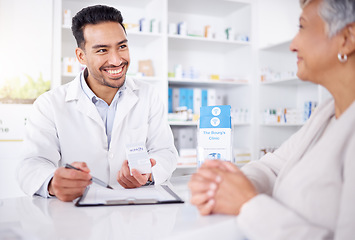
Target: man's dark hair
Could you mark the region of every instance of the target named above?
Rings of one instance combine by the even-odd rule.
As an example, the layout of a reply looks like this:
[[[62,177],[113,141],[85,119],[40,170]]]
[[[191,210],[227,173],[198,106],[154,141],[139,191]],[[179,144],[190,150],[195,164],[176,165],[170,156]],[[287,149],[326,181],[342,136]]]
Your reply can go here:
[[[72,28],[71,26],[72,31],[77,43],[77,46],[84,49],[85,43],[84,35],[83,31],[85,26],[88,24],[98,24],[104,22],[116,22],[120,24],[123,28],[126,33],[125,28],[123,24],[123,18],[120,11],[112,7],[101,5],[94,5],[96,6],[91,6],[84,8],[75,15],[72,19]]]

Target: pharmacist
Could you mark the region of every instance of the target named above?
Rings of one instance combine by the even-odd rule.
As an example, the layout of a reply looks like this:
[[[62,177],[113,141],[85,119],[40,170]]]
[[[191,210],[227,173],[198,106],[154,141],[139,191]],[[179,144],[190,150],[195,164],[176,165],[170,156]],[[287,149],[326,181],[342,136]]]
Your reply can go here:
[[[111,185],[118,183],[126,188],[134,188],[144,185],[149,179],[157,184],[161,183],[168,179],[176,167],[177,157],[177,152],[174,146],[172,133],[167,123],[163,103],[159,100],[159,95],[151,86],[146,83],[126,77],[130,61],[128,44],[121,14],[118,10],[111,7],[99,6],[86,7],[76,14],[72,22],[72,30],[78,46],[75,51],[77,59],[83,64],[87,66],[72,82],[50,91],[40,96],[34,104],[32,113],[27,124],[26,130],[24,156],[18,171],[18,180],[23,191],[29,195],[37,194],[44,197],[55,196],[62,201],[70,201],[82,195],[85,189],[91,182],[92,175]],[[131,177],[125,153],[126,144],[133,144],[141,142],[145,143],[152,165],[152,174],[141,174],[133,169]],[[68,162],[83,171],[67,169],[62,166]]]
[[[355,0],[301,0],[303,11],[300,18],[300,30],[290,45],[291,50],[297,53],[298,77],[321,85],[328,89],[334,98],[319,106],[306,124],[277,150],[247,165],[240,170],[231,164],[215,160],[204,164],[192,178],[189,184],[192,193],[191,202],[197,206],[202,214],[221,213],[239,215],[237,219],[238,226],[249,239],[296,239],[323,240],[327,239],[346,240],[354,239],[355,235],[355,94]]]

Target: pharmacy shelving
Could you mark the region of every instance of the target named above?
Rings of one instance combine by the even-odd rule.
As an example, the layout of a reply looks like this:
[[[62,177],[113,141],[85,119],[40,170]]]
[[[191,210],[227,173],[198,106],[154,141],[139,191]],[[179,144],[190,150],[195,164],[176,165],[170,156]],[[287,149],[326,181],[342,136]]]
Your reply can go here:
[[[259,100],[258,109],[260,117],[258,132],[258,143],[259,149],[270,147],[276,148],[280,145],[304,125],[304,116],[303,118],[305,102],[317,103],[318,105],[330,96],[324,88],[315,84],[301,80],[296,77],[290,76],[292,77],[278,78],[273,81],[267,81],[263,82],[259,81],[258,88],[258,92]],[[296,54],[291,52],[288,47],[291,43],[291,39],[287,41],[261,48],[259,52],[259,65],[261,69],[266,68],[270,68],[278,75],[291,72],[291,75],[295,75],[297,71],[297,61]],[[301,119],[299,123],[263,123],[263,112],[266,109],[285,109],[283,108],[296,109],[301,115]]]
[[[256,121],[256,139],[255,143],[258,149],[274,149],[278,147],[294,133],[303,126],[302,121],[294,123],[265,123],[265,111],[272,109],[277,111],[284,108],[293,109],[303,109],[305,101],[320,102],[318,86],[300,80],[296,78],[297,66],[297,59],[296,54],[290,51],[290,45],[291,41],[298,31],[299,19],[301,11],[298,1],[270,0],[258,1],[255,20],[258,22],[258,28],[257,32],[258,38],[257,45],[259,49],[257,55],[259,76],[256,80],[256,96],[257,102],[254,108],[256,111],[255,115]],[[261,74],[265,77],[265,73],[269,73],[267,81],[262,81]]]
[[[225,34],[225,29],[230,27],[234,30],[235,36],[238,34],[244,34],[251,38],[251,16],[252,6],[251,1],[229,1],[209,0],[205,1],[197,0],[190,1],[186,0],[181,1],[173,0],[168,0],[168,27],[172,24],[178,25],[181,21],[187,25],[187,35],[180,35],[171,33],[169,28],[168,41],[168,69],[169,73],[175,73],[175,69],[176,65],[182,65],[183,71],[188,72],[191,68],[199,76],[192,78],[186,76],[182,78],[177,76],[168,79],[168,83],[169,87],[181,88],[190,88],[213,89],[224,96],[223,104],[229,104],[234,109],[240,108],[247,109],[251,109],[251,85],[253,69],[253,59],[251,54],[253,42],[234,39],[227,40]],[[252,149],[251,124],[246,124],[233,124],[234,128],[234,147],[238,148],[242,147]],[[172,128],[176,128],[181,129],[186,128],[193,129],[189,123],[183,123],[169,122]],[[205,26],[209,26],[215,34],[215,38],[209,38],[203,37]],[[211,80],[211,75],[217,75],[221,78],[218,80]]]
[[[318,102],[318,96],[317,86],[305,83],[295,78],[284,78],[276,81],[264,82],[259,81],[258,88],[258,96],[259,100],[258,109],[258,124],[259,122],[257,143],[259,149],[268,148],[277,148],[294,133],[303,126],[303,123],[263,123],[266,121],[264,112],[272,111],[283,112],[283,108],[291,109],[298,112],[299,115],[303,113],[304,102],[307,101]],[[288,52],[288,48],[285,48],[283,52],[270,50],[266,48],[259,52],[260,68],[268,66],[277,72],[290,71],[296,72],[296,58],[293,54]],[[303,119],[303,115],[298,117]],[[280,64],[281,61],[284,64]]]
[[[301,11],[298,1],[271,0],[258,1],[256,19],[258,23],[258,64],[259,76],[263,75],[268,77],[267,81],[260,81],[264,79],[257,77],[256,92],[257,103],[254,109],[256,110],[255,116],[257,119],[257,133],[256,146],[260,149],[273,149],[278,147],[294,133],[304,125],[302,120],[289,123],[274,123],[265,121],[265,111],[272,109],[280,111],[285,108],[294,110],[300,114],[303,114],[304,105],[306,101],[318,102],[318,104],[322,101],[319,86],[299,80],[296,76],[297,68],[297,60],[296,53],[292,53],[290,49],[291,42],[298,30],[299,18]]]
[[[250,45],[250,42],[246,41],[229,40],[225,39],[221,39],[207,38],[203,36],[194,36],[186,35],[186,36],[175,34],[168,34],[168,38],[172,40],[176,39],[177,42],[180,42],[181,40],[186,43],[187,42],[194,42],[198,44],[200,44],[203,42],[210,44],[210,46],[216,45],[219,44],[228,44],[230,48],[231,45],[237,46]]]

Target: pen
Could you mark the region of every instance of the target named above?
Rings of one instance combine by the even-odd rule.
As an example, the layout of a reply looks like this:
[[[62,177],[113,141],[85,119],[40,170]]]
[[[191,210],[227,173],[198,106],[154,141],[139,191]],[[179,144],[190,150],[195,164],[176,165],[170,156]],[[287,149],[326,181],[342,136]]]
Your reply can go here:
[[[101,180],[97,178],[92,176],[91,182],[92,181],[97,184],[110,189],[114,189],[113,188]],[[72,169],[80,171],[82,171],[82,170],[75,167],[69,164],[65,164],[65,168]]]

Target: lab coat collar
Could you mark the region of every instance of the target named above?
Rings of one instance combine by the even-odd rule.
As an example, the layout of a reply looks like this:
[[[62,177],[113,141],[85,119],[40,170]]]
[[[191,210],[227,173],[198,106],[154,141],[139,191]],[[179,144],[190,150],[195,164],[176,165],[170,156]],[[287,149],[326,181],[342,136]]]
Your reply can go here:
[[[66,103],[67,102],[75,100],[78,100],[80,96],[81,93],[83,93],[80,84],[80,80],[81,76],[84,72],[84,70],[78,74],[72,82],[68,83],[68,88],[67,93],[65,99]]]
[[[126,77],[126,79],[125,83],[127,88],[133,90],[131,91],[135,91],[139,89],[138,85],[137,85],[131,77]]]

